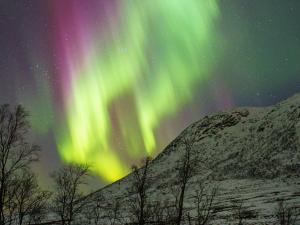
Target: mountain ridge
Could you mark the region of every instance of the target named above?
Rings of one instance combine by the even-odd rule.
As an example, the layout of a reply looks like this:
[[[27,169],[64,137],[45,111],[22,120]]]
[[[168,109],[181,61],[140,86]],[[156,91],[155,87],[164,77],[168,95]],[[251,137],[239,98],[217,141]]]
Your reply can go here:
[[[262,224],[274,221],[274,210],[279,199],[285,200],[290,204],[300,206],[300,93],[291,97],[272,106],[262,107],[241,107],[224,111],[206,116],[190,125],[179,134],[149,165],[149,173],[152,177],[152,184],[147,192],[150,199],[171,199],[170,187],[176,185],[178,166],[184,154],[184,149],[180,143],[183,138],[188,138],[194,140],[191,156],[195,173],[190,180],[189,188],[185,202],[186,210],[194,211],[189,199],[199,182],[220,186],[216,207],[218,212],[214,221],[232,220],[232,209],[235,202],[245,202],[245,209],[252,213],[252,218],[249,218],[249,223]],[[91,194],[89,198],[94,198],[101,195],[108,199],[122,199],[126,201],[128,190],[132,184],[132,174],[129,175]]]

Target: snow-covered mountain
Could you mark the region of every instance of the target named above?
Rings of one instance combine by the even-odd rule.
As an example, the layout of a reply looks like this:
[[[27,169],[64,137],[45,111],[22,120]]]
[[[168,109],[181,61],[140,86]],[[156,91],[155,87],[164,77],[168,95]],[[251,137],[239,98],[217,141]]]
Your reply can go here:
[[[230,221],[236,224],[233,212],[236,205],[242,203],[243,209],[248,213],[247,224],[271,224],[274,219],[274,214],[279,200],[284,199],[287,205],[300,206],[300,93],[273,106],[261,108],[238,108],[207,116],[194,123],[187,128],[158,155],[149,165],[149,173],[152,177],[151,186],[147,192],[151,200],[159,200],[172,199],[170,188],[176,185],[178,178],[178,168],[185,152],[181,140],[185,138],[195,140],[193,146],[191,154],[191,160],[194,171],[193,176],[190,180],[187,190],[184,207],[192,213],[194,209],[191,197],[199,183],[205,183],[206,187],[217,186],[218,192],[215,202],[216,214],[214,224],[225,224],[225,221]],[[126,200],[132,181],[132,173],[128,176],[90,195],[87,199],[94,199],[98,196],[104,196],[107,201],[114,199]],[[126,213],[127,204],[123,202],[123,214]]]

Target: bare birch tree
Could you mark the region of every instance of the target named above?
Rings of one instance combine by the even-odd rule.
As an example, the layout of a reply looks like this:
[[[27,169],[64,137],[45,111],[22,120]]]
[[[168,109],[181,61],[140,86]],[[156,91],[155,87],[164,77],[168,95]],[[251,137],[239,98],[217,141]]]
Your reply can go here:
[[[38,161],[38,153],[40,150],[38,146],[30,144],[26,141],[30,126],[29,127],[28,114],[24,108],[20,105],[13,109],[10,108],[9,105],[1,105],[0,108],[0,225],[3,225],[7,223],[10,223],[12,210],[14,208],[13,203],[10,198],[14,196],[13,192],[8,193],[10,188],[13,183],[14,178],[20,171],[28,169],[29,165],[34,161]]]
[[[68,225],[72,224],[77,216],[83,211],[84,201],[82,201],[83,196],[84,196],[80,189],[86,182],[86,179],[89,174],[89,166],[70,165],[66,165],[61,168],[57,171],[52,174],[52,177],[55,183],[55,191],[53,201],[52,211],[60,217],[61,223],[63,225]]]
[[[151,160],[148,156],[145,160],[144,165],[140,168],[136,167],[138,166],[133,166],[133,183],[130,192],[133,196],[133,197],[130,202],[130,209],[132,217],[132,221],[133,219],[137,224],[142,225],[146,224],[147,212],[147,208],[148,198],[146,192],[150,185],[149,175],[148,172],[149,167],[148,167]]]
[[[190,178],[192,177],[194,169],[192,166],[191,158],[191,154],[192,148],[194,144],[194,138],[183,138],[182,142],[184,153],[182,160],[180,162],[178,176],[178,183],[177,190],[172,191],[175,198],[175,204],[176,215],[174,219],[176,225],[180,225],[182,220],[184,207],[184,201],[187,185]]]

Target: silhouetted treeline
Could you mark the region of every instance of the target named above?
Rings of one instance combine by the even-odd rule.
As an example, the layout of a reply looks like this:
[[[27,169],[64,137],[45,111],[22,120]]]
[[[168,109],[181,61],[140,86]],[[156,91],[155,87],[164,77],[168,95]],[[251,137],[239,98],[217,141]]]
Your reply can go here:
[[[80,187],[85,181],[85,179],[88,174],[88,166],[67,165],[61,168],[57,171],[53,172],[52,177],[55,184],[55,190],[53,193],[49,191],[43,190],[39,187],[36,176],[31,170],[31,164],[39,160],[39,155],[40,149],[38,146],[28,142],[28,135],[30,127],[28,116],[29,116],[25,109],[20,105],[13,108],[6,104],[0,106],[0,225],[8,225],[53,224],[58,223],[64,225],[68,225],[72,224],[77,214],[81,212],[83,206],[83,202],[79,201],[83,196],[80,191]]]
[[[140,167],[132,166],[131,185],[123,198],[108,199],[100,194],[90,200],[81,191],[83,185],[87,185],[87,179],[90,174],[88,165],[65,165],[50,175],[54,183],[54,191],[43,190],[39,187],[36,176],[31,170],[30,166],[39,159],[40,147],[28,142],[28,134],[30,126],[28,119],[28,114],[22,106],[12,108],[8,105],[1,105],[0,110],[0,225],[75,225],[79,224],[96,225],[144,225],[148,224],[159,225],[205,225],[212,224],[218,210],[216,206],[217,202],[218,188],[207,186],[205,181],[198,181],[197,189],[189,190],[190,180],[194,175],[191,153],[194,143],[194,139],[183,139],[180,144],[184,152],[178,166],[176,177],[176,183],[168,190],[171,197],[152,199],[149,191],[152,187],[154,182],[150,168],[152,162],[150,157],[145,158]],[[288,206],[282,199],[274,211],[275,225],[296,225],[299,214],[299,208]],[[244,202],[238,202],[231,207],[234,218],[229,224],[240,225],[247,224],[247,220],[252,216],[244,207]],[[185,201],[188,193],[193,205],[186,206]]]

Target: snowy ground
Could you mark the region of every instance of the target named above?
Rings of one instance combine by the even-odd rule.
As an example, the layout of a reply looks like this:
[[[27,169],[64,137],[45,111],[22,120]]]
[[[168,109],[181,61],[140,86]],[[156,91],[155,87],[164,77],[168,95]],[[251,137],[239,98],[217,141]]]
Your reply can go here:
[[[152,162],[149,168],[152,181],[152,185],[148,192],[150,199],[163,201],[171,198],[170,188],[176,184],[178,168],[184,153],[184,147],[181,143],[182,138],[195,139],[191,157],[191,162],[195,171],[189,186],[185,203],[187,210],[193,211],[192,201],[189,197],[195,190],[199,182],[207,181],[206,187],[218,186],[219,190],[216,200],[216,208],[218,212],[215,217],[218,222],[230,220],[234,221],[232,207],[242,201],[244,209],[250,213],[247,222],[251,224],[271,224],[274,219],[274,212],[280,199],[284,199],[290,205],[300,206],[300,101],[300,95],[296,95],[291,98],[276,105],[264,108],[240,108],[205,117],[187,128],[156,158]],[[131,184],[132,174],[90,195],[89,200],[101,195],[110,201],[117,198],[126,200]]]

